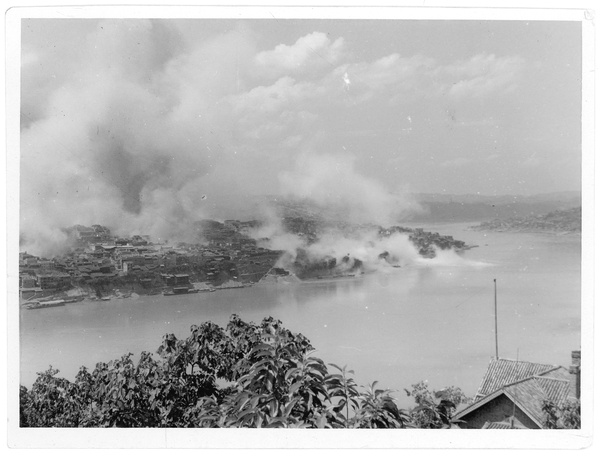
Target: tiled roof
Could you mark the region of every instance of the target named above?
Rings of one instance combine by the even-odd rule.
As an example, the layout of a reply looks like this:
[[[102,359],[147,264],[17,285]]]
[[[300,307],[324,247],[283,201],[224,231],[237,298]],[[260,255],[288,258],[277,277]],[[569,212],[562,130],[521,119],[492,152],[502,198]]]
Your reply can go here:
[[[511,423],[505,422],[491,422],[487,421],[482,428],[483,429],[524,429],[523,427],[516,424],[514,425],[509,424]]]
[[[489,365],[486,373],[483,378],[482,382],[476,395],[477,400],[497,390],[503,386],[532,376],[541,374],[559,366],[504,359],[496,359],[492,358]]]
[[[565,380],[570,382],[570,387],[569,396],[572,398],[577,398],[577,388],[576,379],[574,374],[570,373],[569,369],[560,366],[555,369],[546,372],[538,375],[542,377],[549,377],[557,379]]]
[[[552,378],[535,376],[534,378],[538,385],[544,392],[548,400],[550,400],[556,404],[561,405],[564,400],[568,397],[570,388],[570,381]]]
[[[550,400],[556,404],[561,405],[568,395],[570,386],[570,381],[556,379],[545,377],[533,376],[533,377],[508,385],[502,388],[520,408],[542,427],[543,425],[545,414],[542,409],[544,400]]]
[[[557,366],[549,370],[535,375],[539,377],[547,377],[570,381],[572,374],[570,374],[569,370],[562,366]]]

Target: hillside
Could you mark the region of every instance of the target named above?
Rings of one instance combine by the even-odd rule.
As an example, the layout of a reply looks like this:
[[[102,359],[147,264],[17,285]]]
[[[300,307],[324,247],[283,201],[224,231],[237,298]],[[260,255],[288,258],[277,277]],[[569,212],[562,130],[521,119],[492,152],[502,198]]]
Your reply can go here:
[[[540,216],[519,217],[504,219],[496,219],[488,222],[484,222],[477,226],[470,228],[480,231],[503,231],[536,232],[563,234],[574,234],[581,233],[581,221],[582,209],[580,205],[579,207],[563,210],[556,210]]]
[[[485,222],[490,220],[543,215],[556,210],[563,210],[581,205],[581,192],[569,191],[530,195],[497,195],[463,194],[457,195],[437,193],[415,193],[406,195],[406,199],[411,202],[411,209],[407,210],[402,217],[394,222],[439,223]],[[250,198],[243,214],[235,214],[235,218],[244,217],[248,219],[259,217],[262,208],[269,207],[282,217],[301,217],[307,219],[317,218],[328,221],[338,221],[347,219],[347,213],[334,207],[322,207],[308,200],[292,199],[274,195]]]
[[[581,204],[581,194],[577,192],[561,192],[527,196],[521,195],[500,195],[496,196],[478,195],[413,194],[414,198],[424,210],[422,213],[414,214],[411,221],[420,222],[480,222],[498,219],[520,218],[543,215],[553,211],[563,210],[577,206]]]

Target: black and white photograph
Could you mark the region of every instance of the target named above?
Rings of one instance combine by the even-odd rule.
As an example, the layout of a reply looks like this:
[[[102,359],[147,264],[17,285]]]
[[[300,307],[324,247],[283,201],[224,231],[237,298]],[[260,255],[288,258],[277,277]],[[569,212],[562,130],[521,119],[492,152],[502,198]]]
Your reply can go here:
[[[14,8],[7,12],[7,127],[7,270],[9,447],[18,448],[152,448],[365,448],[585,448],[592,440],[594,144],[593,139],[594,10],[572,9],[227,6],[130,8]]]

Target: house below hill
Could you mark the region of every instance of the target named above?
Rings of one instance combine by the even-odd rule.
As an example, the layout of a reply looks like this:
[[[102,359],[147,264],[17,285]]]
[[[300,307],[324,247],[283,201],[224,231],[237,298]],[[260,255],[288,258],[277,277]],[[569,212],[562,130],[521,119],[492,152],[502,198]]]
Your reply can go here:
[[[580,351],[572,351],[572,364],[569,369],[560,366],[505,359],[492,359],[484,376],[475,398],[475,402],[459,412],[452,419],[462,429],[545,429],[545,413],[543,409],[544,401],[550,401],[559,407],[565,404],[568,400],[580,399]]]

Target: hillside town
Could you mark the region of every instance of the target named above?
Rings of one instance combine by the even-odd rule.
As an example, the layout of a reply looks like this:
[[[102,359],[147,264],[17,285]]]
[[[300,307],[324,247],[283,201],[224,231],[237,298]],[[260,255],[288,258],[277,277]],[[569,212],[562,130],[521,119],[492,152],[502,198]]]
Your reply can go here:
[[[250,235],[261,222],[230,220],[223,221],[203,220],[196,223],[198,243],[156,243],[147,235],[137,234],[126,237],[113,235],[110,229],[101,225],[84,226],[77,225],[64,230],[70,241],[68,252],[53,258],[43,258],[22,251],[19,256],[19,283],[21,303],[33,308],[48,307],[78,300],[124,298],[137,294],[151,295],[160,293],[167,296],[250,286],[270,276],[306,279],[333,278],[345,274],[363,274],[362,261],[348,256],[338,262],[335,258],[309,259],[303,249],[298,249],[295,260],[287,270],[276,266],[284,251],[267,249],[268,238],[256,239]],[[406,234],[423,257],[434,257],[436,249],[453,249],[459,251],[468,248],[465,243],[446,236],[417,229],[394,227],[386,229],[378,227],[378,235],[383,238],[399,232]],[[284,218],[283,223],[287,231],[304,240],[307,246],[319,239],[323,228],[318,222],[297,218]],[[387,252],[382,252],[380,258],[387,259]]]
[[[125,238],[112,235],[109,229],[101,225],[89,227],[78,225],[66,230],[72,242],[72,247],[68,253],[50,259],[39,257],[21,251],[19,257],[19,288],[22,301],[59,296],[68,299],[109,299],[113,297],[129,297],[132,293],[143,294],[173,294],[215,290],[220,288],[241,287],[257,282],[272,268],[282,252],[269,250],[258,246],[256,240],[244,235],[239,231],[251,226],[247,223],[234,221],[222,222],[200,222],[204,242],[196,244],[179,243],[175,245],[155,243],[146,235],[135,235]]]

